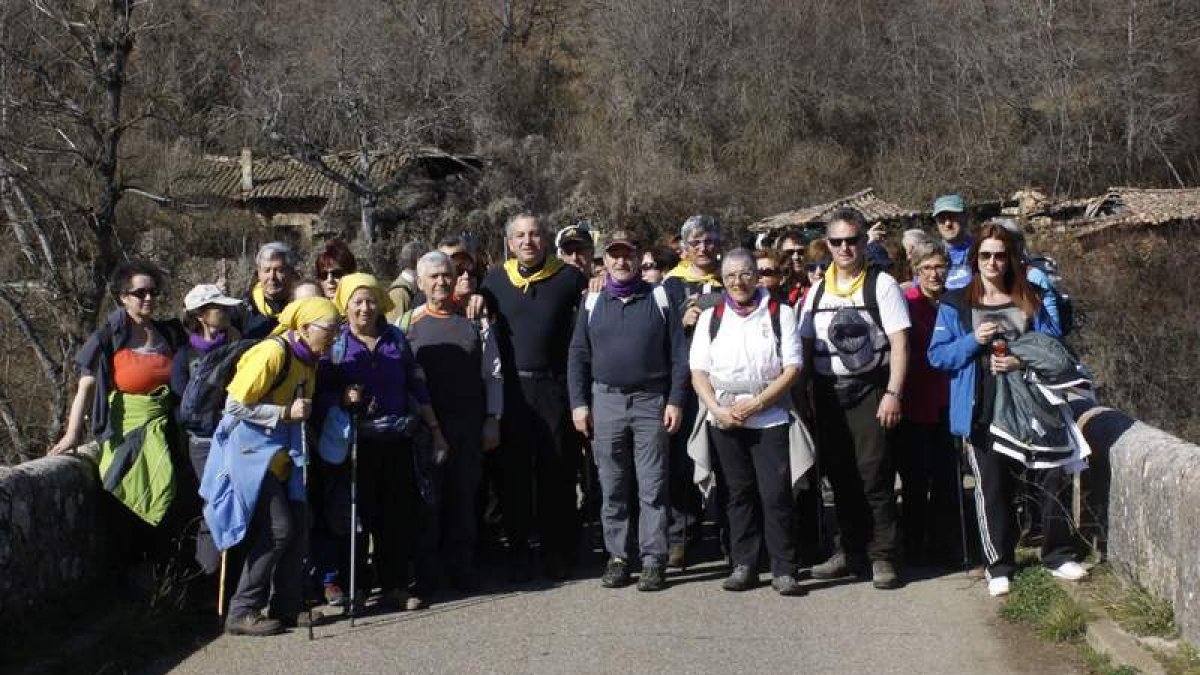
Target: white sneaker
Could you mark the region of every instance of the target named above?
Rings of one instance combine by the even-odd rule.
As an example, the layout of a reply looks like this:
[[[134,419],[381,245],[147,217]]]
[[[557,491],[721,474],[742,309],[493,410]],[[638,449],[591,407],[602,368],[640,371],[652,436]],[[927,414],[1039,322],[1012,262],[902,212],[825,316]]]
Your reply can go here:
[[[1073,581],[1077,581],[1087,576],[1088,572],[1083,566],[1076,562],[1070,561],[1063,564],[1056,568],[1051,570],[1052,577]]]
[[[1006,576],[1000,576],[996,577],[989,577],[988,582],[988,592],[990,596],[995,597],[1009,594],[1010,588],[1010,579]]]

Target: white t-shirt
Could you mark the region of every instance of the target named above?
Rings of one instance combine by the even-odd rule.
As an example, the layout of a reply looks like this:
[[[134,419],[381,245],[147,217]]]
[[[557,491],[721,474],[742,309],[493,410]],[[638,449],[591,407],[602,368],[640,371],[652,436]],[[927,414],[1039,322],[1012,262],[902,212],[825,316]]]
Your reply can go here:
[[[844,298],[830,292],[822,293],[820,309],[829,311],[814,312],[813,302],[818,290],[824,283],[824,278],[811,288],[807,294],[801,313],[799,333],[802,338],[814,340],[813,370],[821,376],[841,376],[867,373],[888,364],[890,351],[882,350],[874,363],[853,373],[844,366],[836,350],[828,341],[828,329],[837,309],[843,307],[860,307],[859,313],[871,327],[872,341],[877,350],[886,347],[888,343],[887,335],[910,328],[907,303],[895,279],[886,273],[879,272],[876,284],[876,293],[882,328],[876,324],[869,311],[865,309],[864,294],[866,283],[851,296]]]
[[[768,383],[779,377],[785,367],[792,366],[800,367],[802,363],[800,343],[794,309],[783,303],[780,307],[780,355],[776,351],[775,340],[768,307],[769,297],[764,293],[759,305],[749,316],[742,317],[726,306],[716,338],[710,342],[709,330],[714,310],[710,308],[701,314],[695,327],[690,352],[690,368],[694,371],[705,371],[713,381],[718,398],[725,392],[715,385],[717,381],[743,383]],[[782,399],[773,406],[749,418],[743,427],[761,429],[789,423],[786,401]],[[752,394],[742,394],[734,399],[750,398]]]

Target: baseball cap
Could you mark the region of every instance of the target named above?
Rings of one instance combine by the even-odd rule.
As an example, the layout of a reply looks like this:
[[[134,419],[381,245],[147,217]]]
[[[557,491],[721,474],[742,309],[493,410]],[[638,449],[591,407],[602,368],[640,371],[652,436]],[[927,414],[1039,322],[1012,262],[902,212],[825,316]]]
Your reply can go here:
[[[966,205],[962,196],[957,194],[951,194],[938,197],[935,201],[933,207],[933,216],[935,217],[939,214],[944,212],[963,213],[966,209]]]
[[[604,250],[609,251],[616,247],[626,247],[635,250],[639,250],[639,243],[633,232],[625,230],[615,230],[612,234]]]
[[[184,299],[184,306],[187,311],[192,311],[208,305],[217,305],[229,307],[240,305],[241,301],[226,295],[216,284],[202,284],[194,287],[187,293]]]

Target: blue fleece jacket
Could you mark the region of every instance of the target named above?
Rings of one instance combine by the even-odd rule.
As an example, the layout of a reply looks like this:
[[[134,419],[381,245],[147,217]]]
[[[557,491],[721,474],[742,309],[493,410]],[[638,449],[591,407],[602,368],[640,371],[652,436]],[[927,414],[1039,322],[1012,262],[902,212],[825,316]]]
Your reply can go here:
[[[972,327],[970,307],[964,290],[949,292],[943,297],[939,307],[935,326],[927,353],[930,364],[935,368],[951,371],[950,422],[951,433],[958,436],[969,436],[975,401],[977,357],[986,347],[976,341]],[[1032,330],[1058,338],[1062,337],[1057,325],[1048,315],[1044,307],[1040,306],[1033,320]]]

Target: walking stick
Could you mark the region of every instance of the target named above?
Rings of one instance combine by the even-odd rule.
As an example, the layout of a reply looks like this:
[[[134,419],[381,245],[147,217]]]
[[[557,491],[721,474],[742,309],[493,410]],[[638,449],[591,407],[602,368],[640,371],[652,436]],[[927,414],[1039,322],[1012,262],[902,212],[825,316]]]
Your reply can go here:
[[[311,642],[314,638],[314,631],[313,627],[314,619],[309,601],[311,581],[308,574],[311,558],[311,517],[309,505],[309,466],[310,460],[305,420],[299,420],[299,427],[303,462],[302,471],[302,479],[305,497],[305,501],[302,505],[302,533],[305,543],[305,551],[303,559],[303,567],[302,596],[304,611],[309,611],[309,618],[307,628],[308,638]],[[294,400],[303,396],[306,381],[301,381],[297,386],[296,394]]]
[[[970,567],[967,545],[966,520],[965,515],[962,462],[963,453],[968,449],[964,442],[960,441],[956,445],[955,458],[956,456],[956,490],[958,498],[958,508],[959,512],[962,558],[963,567],[964,571],[968,571]]]
[[[217,613],[219,618],[224,617],[224,606],[226,590],[227,566],[227,551],[222,551],[220,564],[217,605]]]
[[[357,532],[358,528],[357,511],[357,415],[351,414],[351,425],[350,468],[351,474],[350,493],[350,572],[348,613],[350,618],[350,627],[354,627],[356,616],[356,602],[357,580],[356,574],[357,562]]]

